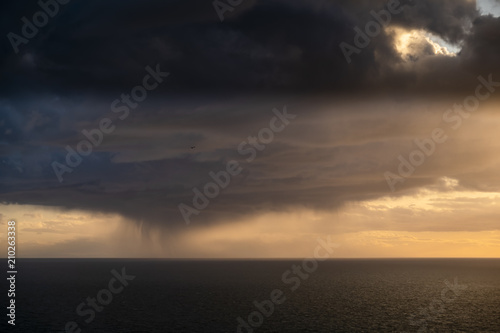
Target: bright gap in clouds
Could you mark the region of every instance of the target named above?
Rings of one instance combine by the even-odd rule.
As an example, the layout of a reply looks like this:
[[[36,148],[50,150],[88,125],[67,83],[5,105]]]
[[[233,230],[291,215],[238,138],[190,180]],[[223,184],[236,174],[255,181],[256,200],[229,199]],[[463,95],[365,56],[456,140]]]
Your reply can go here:
[[[425,33],[425,38],[430,42],[431,42],[436,52],[436,54],[442,54],[452,56],[454,56],[460,52],[461,48],[458,46],[447,42],[440,37],[432,34],[430,33]]]
[[[388,33],[394,35],[394,45],[397,52],[401,55],[404,60],[417,61],[423,57],[435,55],[454,56],[460,51],[460,47],[447,42],[440,37],[432,34],[424,30],[408,30],[397,27],[391,27],[387,29]]]
[[[497,0],[477,0],[477,8],[483,16],[484,15],[491,15],[494,17],[500,17],[500,2]]]

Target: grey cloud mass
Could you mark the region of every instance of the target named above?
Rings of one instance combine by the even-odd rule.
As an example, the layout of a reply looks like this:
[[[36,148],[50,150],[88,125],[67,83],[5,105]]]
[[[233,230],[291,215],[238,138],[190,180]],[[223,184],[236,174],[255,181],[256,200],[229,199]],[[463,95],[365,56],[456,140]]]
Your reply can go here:
[[[3,38],[0,62],[0,202],[43,205],[122,214],[133,220],[176,228],[185,225],[177,205],[192,202],[192,187],[200,188],[211,179],[207,173],[223,170],[230,159],[240,161],[244,171],[198,216],[193,216],[193,226],[224,222],[265,211],[283,211],[299,206],[327,211],[337,209],[347,203],[377,198],[389,194],[383,173],[396,167],[397,155],[411,150],[414,137],[423,137],[441,123],[440,116],[453,103],[474,92],[479,74],[500,79],[500,19],[480,14],[472,0],[415,1],[404,6],[404,13],[393,18],[390,28],[423,31],[461,49],[455,56],[435,54],[428,40],[417,46],[418,53],[413,60],[404,59],[395,46],[397,34],[386,29],[348,63],[338,45],[342,42],[353,43],[355,25],[362,28],[371,18],[370,11],[383,9],[387,1],[313,0],[252,1],[238,8],[221,23],[210,1],[74,1],[67,5],[16,55],[7,38]],[[490,156],[499,144],[469,145],[474,137],[466,130],[455,135],[446,146],[447,152],[428,161],[416,176],[402,186],[404,192],[435,183],[441,176],[454,176],[467,188],[479,190],[500,190],[500,180],[496,172],[500,159]],[[110,117],[116,128],[61,184],[53,172],[52,161],[64,162],[67,145],[74,146],[84,138],[80,131],[96,128],[103,117]],[[145,66],[157,65],[172,74],[122,121],[110,109],[111,102],[143,80]],[[238,151],[238,145],[270,123],[273,108],[284,109],[298,116],[249,164]],[[19,33],[24,15],[31,16],[38,8],[35,2],[2,3],[0,31],[4,37],[10,31]],[[472,120],[469,128],[479,129],[481,125]],[[435,103],[436,96],[445,98]]]

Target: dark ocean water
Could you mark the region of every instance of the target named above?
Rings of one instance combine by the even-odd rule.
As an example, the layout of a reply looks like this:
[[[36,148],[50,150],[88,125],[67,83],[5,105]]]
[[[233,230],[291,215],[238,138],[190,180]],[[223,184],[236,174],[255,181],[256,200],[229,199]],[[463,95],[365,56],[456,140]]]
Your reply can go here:
[[[500,260],[476,259],[331,260],[318,263],[318,268],[310,273],[301,272],[301,278],[289,271],[294,264],[301,265],[302,260],[257,261],[176,261],[154,260],[68,260],[64,259],[26,260],[17,261],[18,273],[16,287],[16,328],[5,325],[6,317],[4,312],[1,332],[65,332],[65,324],[70,321],[75,321],[84,332],[237,332],[239,316],[248,323],[249,316],[255,327],[240,328],[242,332],[305,332],[500,332]],[[96,297],[100,290],[109,288],[109,282],[113,277],[111,270],[122,271],[123,266],[127,275],[136,276],[119,292],[121,284],[117,281],[112,286],[117,293],[101,292],[101,299],[108,303],[90,320],[90,315],[78,316],[76,307],[88,297]],[[274,310],[270,315],[270,302],[263,302],[267,316],[253,312],[257,309],[253,302],[269,300],[274,289],[282,290],[281,304],[273,304]],[[112,295],[112,300],[105,299],[107,294]],[[285,272],[286,283],[281,278]],[[298,280],[301,284],[293,290]],[[86,304],[82,311],[90,309]]]

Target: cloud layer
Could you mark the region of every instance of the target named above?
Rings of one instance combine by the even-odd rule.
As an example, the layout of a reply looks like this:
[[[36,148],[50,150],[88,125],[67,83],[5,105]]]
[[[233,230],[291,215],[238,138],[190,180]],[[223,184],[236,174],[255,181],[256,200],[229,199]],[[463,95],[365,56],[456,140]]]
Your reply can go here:
[[[353,43],[354,28],[372,20],[371,10],[379,11],[386,5],[386,1],[253,1],[236,8],[222,24],[209,1],[87,2],[71,2],[16,55],[5,38],[0,66],[0,202],[63,207],[124,215],[131,220],[176,228],[185,226],[178,209],[179,203],[191,203],[193,186],[200,188],[210,180],[208,173],[225,169],[228,160],[240,161],[244,171],[192,221],[194,226],[225,222],[266,212],[285,211],[298,207],[322,211],[332,211],[350,202],[373,200],[390,194],[382,173],[398,168],[397,156],[414,150],[413,138],[424,138],[437,126],[443,126],[441,116],[448,107],[474,92],[478,75],[500,77],[500,18],[479,15],[473,0],[421,1],[406,8],[348,64],[338,45],[342,42]],[[445,176],[458,180],[465,190],[500,191],[497,129],[500,121],[494,112],[495,100],[489,101],[457,132],[447,128],[451,140],[400,187],[404,194],[435,183]],[[60,184],[50,163],[65,160],[65,145],[74,146],[84,138],[80,131],[96,128],[103,117],[110,117],[118,128]],[[112,101],[142,81],[145,66],[158,64],[172,75],[122,122],[109,110]],[[238,145],[270,124],[273,108],[283,109],[284,104],[297,118],[248,164],[238,150]],[[14,4],[2,4],[2,32],[19,31],[22,22],[18,19],[39,9]],[[431,37],[462,50],[453,56],[437,51]],[[407,45],[406,57],[397,46],[407,32],[418,37]]]
[[[498,35],[500,19],[479,15],[474,1],[459,0],[404,2],[402,14],[393,15],[389,26],[409,30],[424,30],[463,50],[460,57],[454,58],[439,56],[428,57],[411,66],[399,66],[403,61],[394,46],[396,36],[385,29],[360,53],[353,55],[353,62],[348,66],[339,45],[343,42],[354,44],[355,27],[365,28],[367,22],[374,20],[371,12],[386,9],[387,1],[274,0],[270,1],[250,1],[226,13],[227,18],[221,23],[211,3],[206,1],[150,1],[143,3],[112,1],[105,4],[96,1],[72,3],[66,6],[26,45],[20,45],[20,54],[15,54],[6,37],[3,44],[1,68],[3,94],[23,94],[27,92],[53,92],[59,94],[88,91],[94,94],[127,89],[139,80],[146,65],[159,63],[172,72],[168,92],[202,93],[215,92],[225,95],[232,92],[257,93],[275,93],[279,92],[340,94],[347,92],[397,90],[413,92],[455,92],[466,89],[479,73],[498,72]],[[22,16],[30,17],[40,8],[10,4],[2,13],[2,32],[20,33]]]

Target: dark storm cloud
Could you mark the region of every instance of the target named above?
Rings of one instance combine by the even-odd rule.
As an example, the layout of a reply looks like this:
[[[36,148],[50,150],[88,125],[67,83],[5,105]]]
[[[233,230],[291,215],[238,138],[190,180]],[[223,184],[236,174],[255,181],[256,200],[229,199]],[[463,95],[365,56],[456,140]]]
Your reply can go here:
[[[386,1],[255,1],[238,8],[221,23],[210,1],[72,1],[16,55],[5,37],[2,50],[0,116],[0,202],[33,204],[119,213],[134,220],[177,226],[184,225],[176,205],[191,202],[193,186],[200,187],[210,180],[207,172],[223,170],[229,159],[244,160],[237,152],[238,144],[269,124],[273,109],[288,105],[289,112],[300,116],[266,148],[251,165],[245,165],[242,174],[233,179],[230,187],[211,203],[192,224],[226,220],[261,211],[281,210],[299,206],[328,210],[350,201],[364,200],[388,194],[382,173],[393,166],[395,153],[406,147],[393,142],[409,136],[415,124],[407,121],[403,96],[389,110],[385,104],[369,103],[362,108],[346,105],[333,108],[331,99],[318,104],[287,96],[315,93],[326,95],[357,94],[359,100],[378,91],[402,89],[408,93],[439,92],[460,93],[474,89],[478,74],[498,73],[499,18],[479,17],[471,1],[421,1],[394,19],[393,26],[428,31],[451,43],[462,43],[463,49],[458,57],[428,56],[407,65],[394,48],[393,34],[382,33],[348,65],[339,47],[340,42],[353,42],[355,26],[363,27],[371,18],[370,11],[383,9]],[[82,139],[81,130],[95,128],[101,118],[110,114],[110,102],[142,81],[145,66],[157,64],[173,74],[121,123],[114,115],[117,129],[60,184],[51,167],[52,161],[64,161],[66,145],[74,146]],[[19,32],[21,16],[28,16],[38,9],[36,5],[24,6],[17,4],[2,4],[2,33]],[[430,171],[406,186],[410,188],[432,183],[438,175]],[[427,128],[420,124],[416,136]]]
[[[64,144],[74,145],[83,138],[76,130],[68,140],[48,140],[42,144],[23,139],[24,154],[3,154],[0,169],[1,190],[0,197],[1,202],[43,205],[122,214],[132,220],[164,225],[174,228],[185,226],[177,206],[182,203],[192,206],[193,187],[201,188],[212,180],[207,173],[225,170],[227,160],[235,159],[245,168],[218,197],[210,201],[210,205],[191,221],[193,226],[202,226],[212,222],[231,221],[250,214],[304,207],[326,211],[340,207],[347,202],[372,199],[389,194],[389,190],[382,176],[385,171],[397,168],[397,154],[412,150],[412,139],[425,137],[435,124],[419,117],[419,112],[408,110],[410,103],[369,100],[356,103],[327,102],[319,103],[290,101],[288,111],[299,116],[261,152],[252,163],[245,163],[246,157],[237,152],[238,145],[250,135],[255,135],[263,127],[268,126],[274,101],[254,101],[246,107],[243,99],[223,102],[209,99],[197,102],[186,102],[181,109],[171,113],[165,111],[179,106],[163,99],[150,102],[127,123],[117,124],[117,130],[70,174],[66,174],[64,183],[59,183],[50,165],[54,161],[64,162]],[[447,146],[448,153],[441,154],[419,168],[419,176],[399,187],[408,190],[431,184],[442,175],[457,177],[469,187],[481,190],[484,178],[489,179],[488,190],[500,189],[500,182],[493,181],[489,151],[496,148],[490,145],[484,152],[473,146],[466,150],[461,142]],[[430,106],[425,104],[417,110],[428,108],[434,114],[442,109],[438,106]],[[59,124],[67,122],[62,114]],[[196,151],[190,150],[190,145],[196,145]],[[480,173],[477,166],[484,166]]]
[[[211,203],[195,222],[200,224],[240,217],[247,214],[301,205],[327,209],[341,205],[345,201],[372,197],[376,193],[386,192],[382,178],[375,176],[362,185],[350,182],[341,165],[334,166],[335,170],[325,172],[343,176],[346,184],[326,184],[316,173],[342,148],[315,148],[318,138],[304,147],[298,138],[303,133],[313,133],[310,125],[305,128],[298,123],[296,128],[276,134],[276,139],[251,163],[245,163],[246,157],[237,152],[238,145],[250,135],[256,135],[260,129],[269,125],[273,103],[253,101],[251,106],[245,106],[245,98],[231,102],[210,101],[185,103],[182,111],[169,113],[170,105],[166,106],[164,101],[152,102],[120,127],[90,156],[70,174],[64,175],[65,182],[60,184],[50,166],[53,160],[64,163],[66,143],[73,146],[83,137],[75,130],[69,138],[30,141],[30,131],[20,125],[14,129],[20,136],[15,146],[24,149],[20,155],[10,152],[3,154],[0,177],[2,184],[0,199],[5,202],[56,206],[106,212],[117,212],[135,220],[180,226],[184,223],[178,209],[179,202],[192,205],[193,187],[203,188],[204,184],[212,180],[207,173],[224,170],[229,159],[239,160],[244,168],[240,176],[232,178],[230,187]],[[301,117],[316,110],[309,103],[289,112],[295,114],[301,109]],[[67,121],[68,114],[62,113],[57,121],[51,124],[54,131]],[[34,133],[42,132],[46,123],[41,122],[32,129]],[[362,164],[349,166],[354,171],[364,173]],[[190,145],[196,145],[196,151],[190,151]]]
[[[399,86],[402,73],[387,73],[387,66],[398,61],[391,36],[384,33],[373,39],[370,45],[355,57],[353,64],[348,67],[339,46],[341,42],[353,43],[355,25],[362,28],[372,18],[370,11],[383,9],[388,2],[382,0],[372,1],[279,0],[250,2],[245,6],[239,6],[221,23],[210,1],[106,1],[71,1],[26,45],[22,45],[20,54],[14,53],[7,38],[3,38],[1,74],[3,92],[19,93],[26,90],[59,92],[89,90],[95,92],[125,89],[139,78],[146,65],[159,63],[172,73],[170,90],[192,92],[216,91],[223,93],[236,90],[246,92],[326,92],[330,93]],[[473,1],[461,0],[429,1],[404,6],[403,14],[394,15],[391,25],[427,30],[452,43],[459,43],[463,41],[471,24],[478,14]],[[3,13],[2,33],[19,32],[22,24],[20,17],[30,17],[39,8],[35,5],[25,6],[10,4]],[[452,81],[441,80],[440,89],[455,88]],[[462,69],[459,64],[454,72]]]

